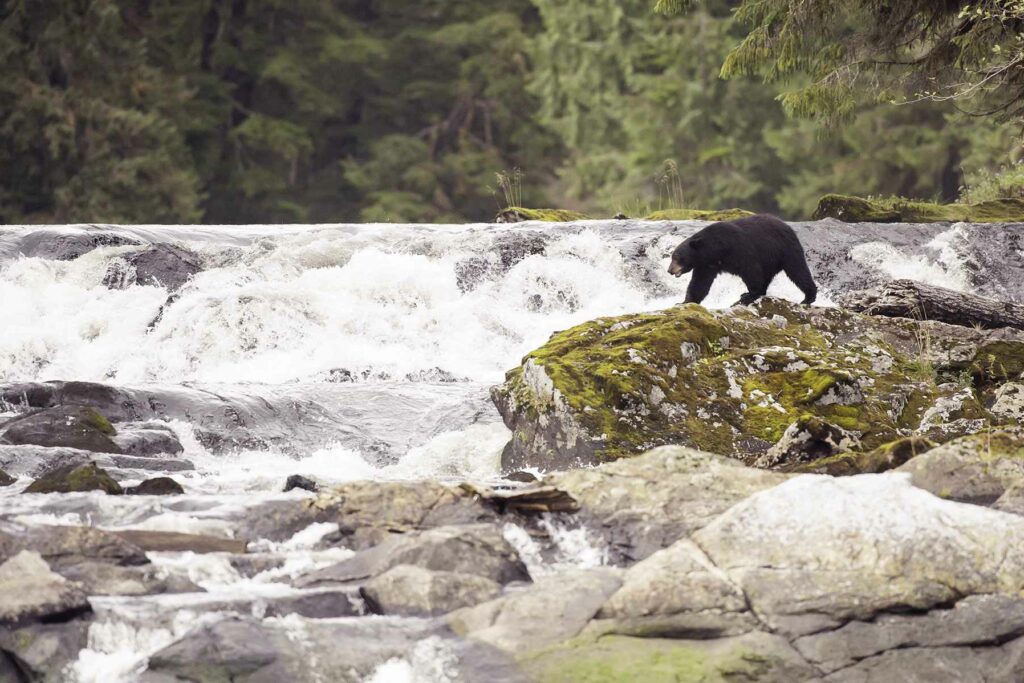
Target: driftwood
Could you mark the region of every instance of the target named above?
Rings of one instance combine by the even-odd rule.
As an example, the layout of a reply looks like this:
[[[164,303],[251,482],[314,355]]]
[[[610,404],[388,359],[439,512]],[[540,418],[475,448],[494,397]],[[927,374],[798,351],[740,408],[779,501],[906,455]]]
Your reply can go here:
[[[910,280],[894,280],[880,287],[846,293],[836,298],[838,304],[846,309],[873,315],[938,321],[954,325],[992,329],[1006,327],[1024,329],[1024,305],[1000,301],[971,294],[967,294]]]
[[[579,510],[579,504],[571,495],[560,489],[550,486],[540,485],[510,489],[492,489],[463,483],[460,488],[468,493],[478,496],[495,507],[501,513],[509,511],[524,513],[563,512],[575,512]]]

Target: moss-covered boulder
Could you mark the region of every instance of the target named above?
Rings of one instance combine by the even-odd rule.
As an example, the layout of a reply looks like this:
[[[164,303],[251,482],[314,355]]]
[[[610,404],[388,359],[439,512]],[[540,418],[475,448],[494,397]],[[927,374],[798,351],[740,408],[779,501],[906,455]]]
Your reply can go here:
[[[30,413],[12,420],[0,426],[0,439],[10,444],[73,448],[86,451],[121,454],[124,450],[111,439],[118,434],[107,418],[93,407],[79,405],[62,405]]]
[[[25,489],[24,493],[60,493],[81,492],[98,490],[111,494],[118,495],[123,493],[121,486],[104,470],[95,463],[91,462],[84,464],[73,464],[57,468],[45,474],[34,481]]]
[[[579,212],[563,209],[535,209],[520,207],[509,207],[500,211],[495,218],[495,223],[513,223],[529,221],[554,222],[568,222],[587,219],[587,216]]]
[[[793,425],[811,416],[854,437],[835,440],[837,445],[864,453],[902,437],[920,435],[942,442],[999,422],[984,406],[998,385],[1020,374],[1024,334],[1015,330],[984,331],[932,322],[872,317],[838,309],[802,306],[765,298],[755,305],[714,312],[693,304],[661,311],[598,319],[558,333],[507,374],[505,383],[492,389],[492,398],[514,436],[502,454],[505,468],[563,469],[631,456],[658,445],[680,444],[752,462],[768,453]],[[808,459],[836,454],[818,449],[809,449]],[[773,461],[773,465],[793,465],[791,457]]]
[[[834,194],[829,194],[821,198],[811,219],[835,218],[850,223],[864,222],[881,223],[990,222],[1024,222],[1024,199],[1011,198],[994,200],[972,204],[941,204],[908,200],[900,198],[886,198],[870,199]]]
[[[721,210],[679,209],[672,209],[657,211],[645,216],[643,220],[656,221],[662,220],[677,221],[689,220],[715,222],[722,221],[728,221],[754,215],[752,212],[736,208]]]
[[[899,467],[913,458],[935,448],[936,444],[927,438],[920,436],[909,436],[890,442],[870,451],[849,451],[811,461],[799,462],[783,469],[790,472],[826,474],[834,476],[845,476],[868,473],[880,473]]]

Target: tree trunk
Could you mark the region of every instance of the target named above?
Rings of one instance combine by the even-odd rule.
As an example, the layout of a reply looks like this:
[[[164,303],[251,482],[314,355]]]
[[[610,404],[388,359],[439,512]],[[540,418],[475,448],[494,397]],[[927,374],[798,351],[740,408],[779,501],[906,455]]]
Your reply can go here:
[[[896,280],[879,287],[851,292],[839,296],[835,299],[841,307],[857,312],[875,315],[938,321],[956,325],[989,329],[1005,327],[1024,329],[1024,305],[999,301],[971,294],[967,294],[910,280]]]

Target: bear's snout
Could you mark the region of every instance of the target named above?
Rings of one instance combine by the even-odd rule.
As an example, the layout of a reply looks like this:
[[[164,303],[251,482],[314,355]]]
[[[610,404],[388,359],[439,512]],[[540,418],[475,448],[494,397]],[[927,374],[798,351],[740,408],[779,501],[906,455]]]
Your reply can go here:
[[[686,272],[683,267],[674,261],[673,261],[668,268],[668,272],[675,277],[679,277]]]

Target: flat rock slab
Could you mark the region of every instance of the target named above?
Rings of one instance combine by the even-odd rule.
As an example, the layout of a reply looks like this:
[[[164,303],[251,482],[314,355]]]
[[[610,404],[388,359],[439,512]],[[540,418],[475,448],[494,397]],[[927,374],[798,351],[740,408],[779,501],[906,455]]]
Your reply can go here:
[[[693,539],[744,592],[757,616],[774,630],[797,636],[837,627],[849,619],[865,620],[883,611],[930,609],[965,595],[985,593],[1016,594],[1024,588],[1024,520],[1015,515],[944,500],[913,486],[906,475],[890,473],[834,479],[823,475],[803,475],[746,499],[693,535]]]
[[[29,527],[11,523],[0,523],[0,560],[6,559],[23,550],[31,550],[37,552],[59,572],[65,566],[79,563],[85,558],[122,566],[135,566],[149,564],[143,549],[114,533],[91,527],[83,526],[42,525]]]

